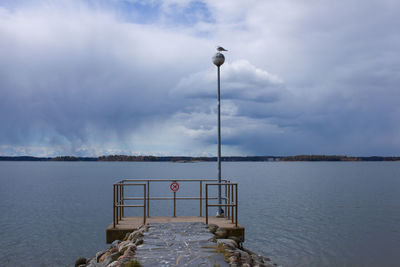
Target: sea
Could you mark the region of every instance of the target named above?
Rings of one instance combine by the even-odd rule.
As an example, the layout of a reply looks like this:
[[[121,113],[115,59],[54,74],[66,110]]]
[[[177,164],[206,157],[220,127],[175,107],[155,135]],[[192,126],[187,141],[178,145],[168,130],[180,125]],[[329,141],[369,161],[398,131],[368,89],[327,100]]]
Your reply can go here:
[[[274,262],[282,266],[333,266],[363,266],[400,266],[400,162],[222,162],[222,177],[238,184],[239,223],[245,227],[245,238],[244,247],[270,258]],[[105,242],[105,229],[112,221],[113,183],[123,179],[217,179],[217,162],[180,163],[162,162],[12,162],[2,161],[0,165],[0,266],[72,266],[77,257],[90,257],[109,246]],[[198,214],[200,209],[199,200],[177,200],[177,216]],[[172,202],[168,200],[152,200],[150,204],[150,216],[164,215],[172,216]],[[181,182],[177,196],[199,196],[199,184],[193,182]],[[151,196],[172,197],[169,183],[151,183]],[[127,216],[141,216],[144,211],[140,208],[127,208]],[[143,196],[143,187],[126,192],[137,196]],[[210,208],[209,215],[215,215],[215,208]],[[214,188],[210,193],[216,195]]]

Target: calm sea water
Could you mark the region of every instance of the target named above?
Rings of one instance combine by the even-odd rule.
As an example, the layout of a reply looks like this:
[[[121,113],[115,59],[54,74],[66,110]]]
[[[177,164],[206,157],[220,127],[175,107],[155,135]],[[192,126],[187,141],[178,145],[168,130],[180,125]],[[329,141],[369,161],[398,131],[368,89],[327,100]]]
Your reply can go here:
[[[400,244],[400,163],[388,162],[232,162],[223,164],[223,176],[239,183],[239,222],[246,227],[246,238],[245,247],[269,257],[275,262],[285,266],[399,266]],[[105,228],[112,222],[112,183],[123,178],[216,178],[216,163],[186,163],[70,162],[0,162],[0,266],[71,266],[79,255],[89,257],[107,246],[105,242]],[[169,203],[151,202],[151,215],[172,214]],[[199,204],[178,201],[178,215],[197,213]],[[153,192],[170,194],[166,185],[152,188]],[[197,192],[197,187],[181,185],[180,192]],[[132,214],[143,212],[132,210]]]

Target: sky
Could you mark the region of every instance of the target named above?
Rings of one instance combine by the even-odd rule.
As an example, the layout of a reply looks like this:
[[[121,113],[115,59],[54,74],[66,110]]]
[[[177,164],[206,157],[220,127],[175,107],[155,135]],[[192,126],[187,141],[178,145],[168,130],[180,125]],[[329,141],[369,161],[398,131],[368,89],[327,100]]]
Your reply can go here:
[[[221,112],[222,156],[319,154],[365,156],[400,156],[400,15],[400,1],[396,0],[259,0],[238,1],[232,0],[167,0],[163,1],[153,0],[1,0],[0,5],[0,156],[30,155],[35,156],[95,156],[115,154],[136,155],[217,156],[217,67],[211,63],[217,46],[226,47],[225,62],[221,67]]]

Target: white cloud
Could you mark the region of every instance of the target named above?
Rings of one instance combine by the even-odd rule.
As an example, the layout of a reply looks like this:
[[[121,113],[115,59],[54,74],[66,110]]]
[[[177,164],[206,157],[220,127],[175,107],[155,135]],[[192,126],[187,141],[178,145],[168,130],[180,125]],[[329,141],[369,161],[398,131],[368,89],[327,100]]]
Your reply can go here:
[[[216,45],[227,47],[226,62],[221,68],[221,78],[224,152],[240,154],[324,153],[347,154],[398,154],[399,84],[398,32],[399,18],[396,12],[399,8],[399,1],[349,1],[345,3],[328,1],[222,1],[215,1],[177,1],[151,2],[149,11],[158,12],[155,19],[140,23],[143,16],[138,10],[118,10],[118,1],[106,2],[60,1],[20,2],[10,5],[0,4],[0,116],[2,125],[0,133],[0,154],[16,151],[37,154],[91,154],[111,152],[181,154],[215,154],[216,118],[216,68],[210,62]],[[188,9],[188,17],[173,16]]]

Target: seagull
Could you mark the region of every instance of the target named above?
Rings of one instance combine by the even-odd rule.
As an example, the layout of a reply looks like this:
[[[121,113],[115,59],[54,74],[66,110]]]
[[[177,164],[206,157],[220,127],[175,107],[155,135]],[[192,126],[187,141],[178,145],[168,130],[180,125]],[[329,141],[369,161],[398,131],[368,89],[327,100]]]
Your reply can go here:
[[[224,51],[229,51],[220,46],[217,46],[217,51],[221,52]]]

